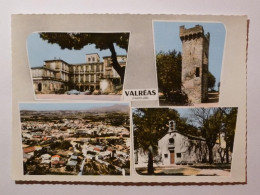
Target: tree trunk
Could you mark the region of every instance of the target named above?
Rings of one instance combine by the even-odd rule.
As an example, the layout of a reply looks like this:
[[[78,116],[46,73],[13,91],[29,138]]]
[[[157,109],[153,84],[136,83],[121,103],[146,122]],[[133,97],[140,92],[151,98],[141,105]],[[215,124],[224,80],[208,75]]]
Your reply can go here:
[[[213,152],[213,148],[210,144],[208,147],[209,151],[209,162],[211,165],[214,161]]]
[[[149,149],[148,158],[148,173],[149,175],[154,174],[153,159],[153,155],[151,151]]]
[[[120,66],[120,65],[117,60],[117,56],[113,43],[111,43],[110,42],[109,47],[111,54],[111,58],[113,67],[119,75],[121,80],[121,84],[123,84],[124,80],[125,68]]]
[[[227,143],[226,148],[226,163],[229,163],[229,147]]]

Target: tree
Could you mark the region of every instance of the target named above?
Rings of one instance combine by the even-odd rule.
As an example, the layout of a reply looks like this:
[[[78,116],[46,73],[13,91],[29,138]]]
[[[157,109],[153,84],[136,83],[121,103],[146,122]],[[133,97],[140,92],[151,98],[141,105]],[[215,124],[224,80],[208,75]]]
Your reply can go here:
[[[164,52],[160,51],[156,56],[157,74],[159,91],[161,91],[164,95],[166,99],[169,99],[171,95],[169,94],[172,92],[177,91],[181,91],[181,81],[182,61],[182,57],[180,52],[177,53],[174,49],[173,51]]]
[[[167,133],[168,129],[168,124],[169,120],[179,121],[179,116],[178,112],[172,109],[164,108],[139,108],[134,110],[133,115],[134,137],[134,146],[135,150],[139,151],[145,154],[148,154],[148,161],[147,174],[154,174],[154,169],[153,165],[154,157],[157,153],[158,147],[158,141]]]
[[[213,90],[215,86],[216,79],[212,73],[208,71],[208,89],[209,89]]]
[[[237,117],[237,113],[238,109],[234,107],[232,108],[224,108],[222,109],[225,115],[223,128],[224,136],[225,134],[224,139],[226,143],[226,152],[225,150],[226,158],[226,163],[229,163],[229,151],[232,152],[233,152],[233,148],[235,132]]]
[[[190,109],[191,115],[191,116],[195,122],[200,128],[201,132],[201,136],[205,139],[209,154],[208,153],[209,158],[209,162],[211,165],[214,161],[213,151],[213,147],[215,146],[217,140],[223,124],[224,114],[222,110],[222,108],[192,108],[194,109]]]
[[[112,67],[116,70],[119,75],[121,79],[121,84],[124,81],[125,67],[121,67],[119,63],[118,64],[117,56],[114,45],[115,44],[119,47],[126,50],[127,52],[129,37],[129,33],[51,33],[43,32],[45,33],[40,33],[40,37],[44,40],[45,40],[49,41],[47,42],[53,44],[58,44],[61,48],[62,49],[79,50],[83,48],[83,47],[87,45],[94,44],[97,49],[104,50],[109,49],[111,53]]]

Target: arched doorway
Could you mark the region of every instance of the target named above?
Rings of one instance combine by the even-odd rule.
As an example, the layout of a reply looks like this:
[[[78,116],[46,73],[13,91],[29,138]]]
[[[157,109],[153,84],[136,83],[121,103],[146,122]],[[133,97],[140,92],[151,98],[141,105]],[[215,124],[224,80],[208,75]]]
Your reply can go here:
[[[80,86],[80,90],[81,92],[84,91],[84,86]]]
[[[41,92],[42,90],[42,84],[40,82],[38,85],[38,91]]]

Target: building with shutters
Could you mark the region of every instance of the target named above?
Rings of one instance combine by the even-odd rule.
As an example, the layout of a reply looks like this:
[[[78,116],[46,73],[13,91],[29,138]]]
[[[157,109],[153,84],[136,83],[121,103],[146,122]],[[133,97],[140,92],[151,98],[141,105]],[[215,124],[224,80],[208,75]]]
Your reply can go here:
[[[43,66],[39,67],[35,67],[31,68],[31,72],[34,88],[36,94],[50,94],[59,92],[63,92],[67,91],[71,89],[76,89],[82,92],[88,90],[92,91],[96,90],[100,90],[102,82],[111,85],[121,83],[119,76],[112,66],[111,57],[103,57],[103,61],[101,62],[98,53],[92,54],[86,54],[86,63],[78,64],[70,64],[66,62],[61,59],[47,60],[45,61]],[[126,66],[126,55],[118,55],[117,59],[121,67]],[[109,90],[112,91],[112,87],[110,86]]]

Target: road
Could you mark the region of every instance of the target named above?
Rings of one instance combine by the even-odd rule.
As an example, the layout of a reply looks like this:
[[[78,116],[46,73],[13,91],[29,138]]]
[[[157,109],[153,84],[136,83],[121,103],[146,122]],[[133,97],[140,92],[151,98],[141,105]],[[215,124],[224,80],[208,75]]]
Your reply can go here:
[[[78,176],[81,176],[84,168],[86,157],[84,157],[84,158],[81,165],[80,169],[80,173],[79,171]]]

